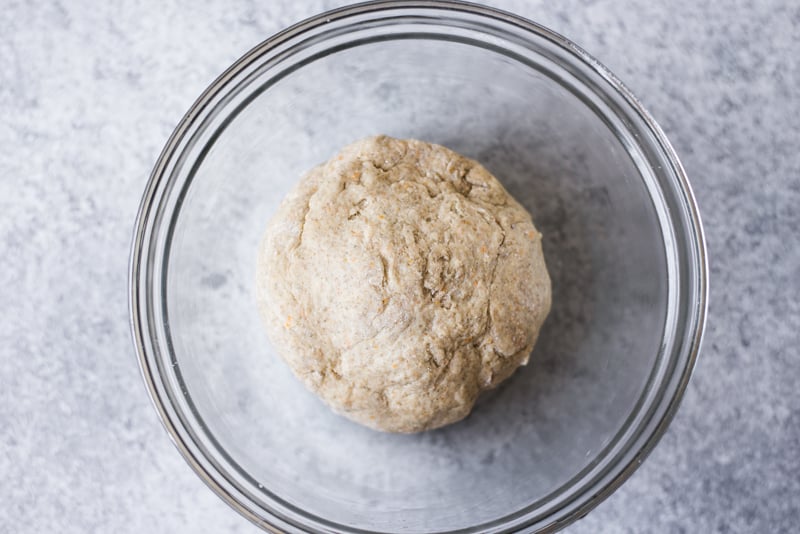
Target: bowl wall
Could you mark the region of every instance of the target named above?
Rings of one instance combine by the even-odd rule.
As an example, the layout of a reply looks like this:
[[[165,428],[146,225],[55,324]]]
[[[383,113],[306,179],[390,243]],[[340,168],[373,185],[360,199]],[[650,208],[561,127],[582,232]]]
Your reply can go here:
[[[496,531],[521,525],[543,526],[572,516],[616,482],[636,457],[646,451],[688,378],[700,329],[697,275],[703,268],[699,225],[678,165],[657,129],[607,74],[552,34],[467,10],[388,8],[382,11],[355,11],[264,45],[226,74],[195,108],[162,158],[142,214],[140,272],[134,265],[134,308],[142,302],[144,371],[168,427],[200,473],[252,518],[289,530],[440,532],[468,529]],[[301,175],[351,141],[379,133],[440,143],[483,163],[530,212],[544,236],[544,252],[553,283],[553,307],[528,366],[482,400],[467,420],[440,430],[414,435],[378,434],[335,415],[296,380],[271,347],[260,322],[255,299],[256,252],[267,221]]]

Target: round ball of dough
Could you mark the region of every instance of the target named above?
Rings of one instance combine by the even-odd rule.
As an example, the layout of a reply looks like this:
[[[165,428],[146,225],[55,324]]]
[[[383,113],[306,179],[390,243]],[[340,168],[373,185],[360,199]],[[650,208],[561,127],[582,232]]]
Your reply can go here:
[[[415,432],[450,424],[467,416],[481,391],[495,386],[526,363],[550,307],[551,287],[542,252],[541,238],[528,213],[483,166],[444,147],[415,140],[401,140],[379,135],[349,145],[330,161],[311,170],[288,195],[269,224],[258,256],[258,303],[272,343],[297,376],[337,412],[369,427],[391,432]]]

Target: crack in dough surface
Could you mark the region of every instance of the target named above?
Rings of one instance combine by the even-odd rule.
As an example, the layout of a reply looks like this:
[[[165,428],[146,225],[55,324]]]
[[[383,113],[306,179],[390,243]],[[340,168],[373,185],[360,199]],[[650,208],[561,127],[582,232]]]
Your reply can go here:
[[[349,145],[328,162],[312,169],[286,197],[268,226],[259,252],[257,282],[259,307],[272,342],[296,375],[337,412],[374,429],[397,432],[415,432],[451,424],[469,414],[480,392],[500,383],[526,362],[550,307],[551,287],[542,252],[540,233],[534,227],[530,215],[483,166],[442,146],[378,135]]]

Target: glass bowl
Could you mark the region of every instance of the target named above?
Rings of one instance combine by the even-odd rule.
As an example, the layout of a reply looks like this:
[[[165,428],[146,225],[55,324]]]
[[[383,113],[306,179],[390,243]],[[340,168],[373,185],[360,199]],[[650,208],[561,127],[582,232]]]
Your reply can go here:
[[[633,472],[661,436],[676,409],[694,365],[704,325],[707,271],[701,225],[687,179],[664,134],[631,93],[606,69],[570,41],[532,22],[487,7],[453,2],[380,2],[340,8],[298,24],[261,43],[219,77],[191,108],[165,146],[147,186],[135,228],[130,275],[132,329],[146,385],[167,430],[186,460],[208,485],[237,510],[265,529],[280,532],[500,532],[554,530],[585,514]],[[272,350],[260,321],[254,292],[257,248],[267,221],[301,174],[351,141],[379,133],[440,143],[484,163],[530,211],[544,236],[544,249],[553,283],[553,307],[528,366],[484,398],[466,420],[440,430],[412,435],[385,434],[366,429],[334,414],[300,384]]]

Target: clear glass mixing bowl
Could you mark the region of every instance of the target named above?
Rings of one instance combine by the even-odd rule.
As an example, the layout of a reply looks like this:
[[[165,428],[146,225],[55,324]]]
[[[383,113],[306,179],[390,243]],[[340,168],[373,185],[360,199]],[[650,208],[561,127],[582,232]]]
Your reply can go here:
[[[213,83],[185,116],[161,154],[145,192],[135,230],[130,272],[132,329],[146,384],[165,426],[190,465],[227,503],[266,529],[285,532],[508,532],[558,528],[583,514],[614,490],[641,462],[664,431],[677,406],[696,359],[706,308],[706,261],[700,221],[686,177],[672,148],[655,122],[612,74],[570,41],[534,23],[489,8],[453,2],[374,2],[331,11],[294,26],[254,48]],[[531,212],[544,237],[544,249],[553,283],[553,307],[528,366],[481,401],[469,418],[448,428],[415,435],[392,435],[370,431],[333,414],[293,377],[271,348],[260,321],[254,295],[256,251],[267,220],[301,174],[353,140],[379,133],[440,143],[484,163]]]

